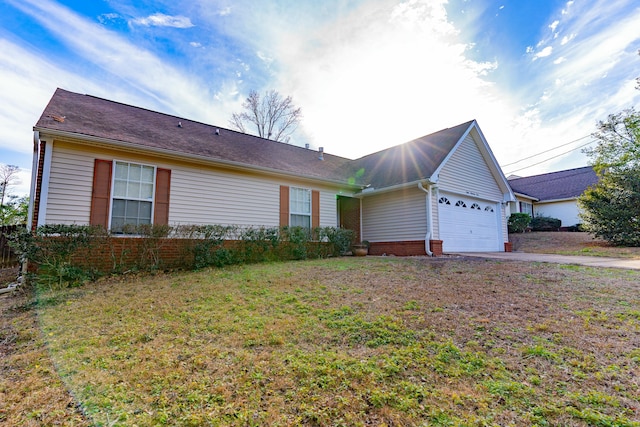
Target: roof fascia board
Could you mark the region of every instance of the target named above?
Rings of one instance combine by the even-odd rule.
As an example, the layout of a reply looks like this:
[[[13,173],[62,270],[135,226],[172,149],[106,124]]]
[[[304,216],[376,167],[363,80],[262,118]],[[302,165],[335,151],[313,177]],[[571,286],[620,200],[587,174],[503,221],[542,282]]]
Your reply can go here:
[[[514,195],[517,197],[525,198],[534,201],[539,201],[539,199],[535,197],[522,193],[514,192]]]
[[[515,195],[510,186],[504,174],[498,164],[483,134],[478,125],[476,120],[473,120],[469,126],[433,174],[434,177],[438,177],[440,172],[444,166],[449,160],[454,153],[460,146],[468,135],[475,129],[481,144],[481,154],[485,160],[498,184],[503,193],[505,202],[511,201],[515,201]],[[475,142],[477,140],[471,135]]]
[[[372,195],[376,195],[394,191],[406,188],[410,188],[414,187],[419,183],[434,183],[427,179],[422,179],[406,183],[397,184],[392,186],[384,187],[378,189],[368,190],[366,189],[358,193],[354,194],[353,198],[354,197],[359,198],[363,198]]]
[[[509,184],[507,179],[497,161],[488,143],[476,121],[474,119],[472,126],[476,131],[482,143],[484,153],[483,154],[484,158],[489,157],[490,161],[488,162],[493,174],[497,179],[501,185],[503,192],[510,197],[510,201],[515,201],[515,196],[513,190]]]
[[[212,159],[208,157],[178,152],[171,150],[162,149],[150,147],[143,147],[139,145],[121,141],[70,132],[61,131],[38,127],[34,127],[34,131],[40,132],[41,138],[49,136],[70,142],[84,141],[89,143],[94,146],[102,146],[108,148],[118,148],[143,154],[154,153],[166,158],[180,159],[198,162],[204,164],[221,166],[231,169],[249,171],[257,171],[276,176],[293,177],[307,181],[320,182],[327,184],[335,185],[355,191],[360,190],[360,186],[349,184],[342,181],[311,177],[264,167],[249,165],[239,162],[217,159]]]
[[[573,197],[569,198],[554,199],[546,200],[539,200],[538,199],[537,204],[545,204],[561,202],[568,201],[576,201],[577,199],[577,197]]]

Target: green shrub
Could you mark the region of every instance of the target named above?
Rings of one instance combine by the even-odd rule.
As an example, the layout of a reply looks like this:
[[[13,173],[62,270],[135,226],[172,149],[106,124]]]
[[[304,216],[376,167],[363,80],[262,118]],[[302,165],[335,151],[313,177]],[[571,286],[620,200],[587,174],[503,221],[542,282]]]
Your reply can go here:
[[[176,268],[175,251],[170,260],[165,259],[169,254],[164,247],[174,239],[181,239],[179,259],[180,267],[199,269],[210,266],[220,267],[235,264],[297,259],[320,258],[343,255],[348,249],[355,236],[354,231],[331,227],[317,228],[312,230],[301,227],[248,227],[213,225],[196,225],[180,226],[154,225],[129,226],[115,235],[100,227],[68,225],[49,225],[38,228],[33,234],[25,230],[15,235],[12,243],[22,260],[31,262],[36,266],[38,282],[58,287],[73,285],[95,279],[101,273],[120,273],[128,271],[153,271],[164,268]],[[92,260],[110,258],[112,262],[109,271],[100,271],[92,265]]]
[[[531,221],[531,216],[526,213],[512,213],[508,219],[508,229],[509,233],[520,233],[524,232],[529,225]]]
[[[544,216],[535,216],[531,221],[530,225],[534,231],[558,231],[561,226],[561,221],[560,219]]]

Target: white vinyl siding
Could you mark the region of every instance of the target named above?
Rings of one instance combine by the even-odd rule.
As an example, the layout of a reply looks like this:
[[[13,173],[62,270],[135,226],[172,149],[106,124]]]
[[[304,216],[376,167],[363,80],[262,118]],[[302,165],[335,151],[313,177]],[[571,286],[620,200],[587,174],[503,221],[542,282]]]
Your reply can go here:
[[[337,198],[335,193],[323,191],[320,191],[320,227],[333,227],[337,226],[338,217],[337,210]]]
[[[45,222],[47,224],[89,224],[93,178],[94,157],[89,157],[83,153],[75,152],[58,144],[54,144],[53,148],[51,166]]]
[[[503,194],[490,170],[473,138],[469,134],[458,147],[444,166],[440,173],[438,187],[442,190],[465,194],[482,199],[497,201],[503,201]]]
[[[580,210],[576,200],[567,200],[563,201],[559,201],[550,203],[537,203],[535,206],[535,216],[545,216],[560,219],[562,227],[569,227],[581,223],[582,221],[579,216]]]
[[[426,193],[415,187],[414,188],[402,190],[365,197],[362,202],[362,239],[373,242],[408,241],[424,240],[427,231],[426,214]]]
[[[336,195],[339,190],[326,186],[311,186],[308,182],[293,179],[289,181],[270,176],[232,171],[199,165],[190,165],[139,155],[100,149],[91,150],[75,144],[56,142],[53,150],[50,182],[45,224],[89,224],[94,164],[95,159],[113,160],[152,165],[171,170],[169,225],[188,224],[210,224],[252,226],[279,226],[280,185],[317,189],[320,193],[320,226],[337,226],[337,208]]]

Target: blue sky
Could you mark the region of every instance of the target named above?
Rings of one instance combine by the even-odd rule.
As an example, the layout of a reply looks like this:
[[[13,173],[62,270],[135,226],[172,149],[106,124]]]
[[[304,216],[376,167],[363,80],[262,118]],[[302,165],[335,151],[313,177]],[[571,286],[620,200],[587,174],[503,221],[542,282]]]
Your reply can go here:
[[[312,1],[186,0],[156,1],[96,0],[0,0],[0,163],[16,164],[24,170],[16,193],[28,193],[34,125],[56,87],[118,101],[224,127],[250,90],[277,90],[303,108],[304,119],[290,142],[324,148],[329,153],[355,158],[476,118],[504,172],[523,176],[587,165],[587,159],[578,147],[589,142],[597,120],[640,103],[635,77],[640,76],[640,4],[635,0],[504,0]]]

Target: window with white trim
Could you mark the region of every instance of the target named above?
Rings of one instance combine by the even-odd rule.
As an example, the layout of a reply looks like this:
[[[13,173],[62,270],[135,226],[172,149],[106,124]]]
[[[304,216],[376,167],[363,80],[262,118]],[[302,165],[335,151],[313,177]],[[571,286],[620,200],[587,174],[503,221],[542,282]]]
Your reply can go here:
[[[311,228],[311,190],[302,188],[290,187],[290,219],[289,226],[299,226],[307,228]]]
[[[117,233],[124,232],[126,226],[135,226],[152,223],[153,202],[155,175],[155,167],[133,163],[114,161],[111,219],[111,230]]]
[[[520,212],[522,213],[526,213],[533,217],[533,205],[530,203],[520,201]]]

